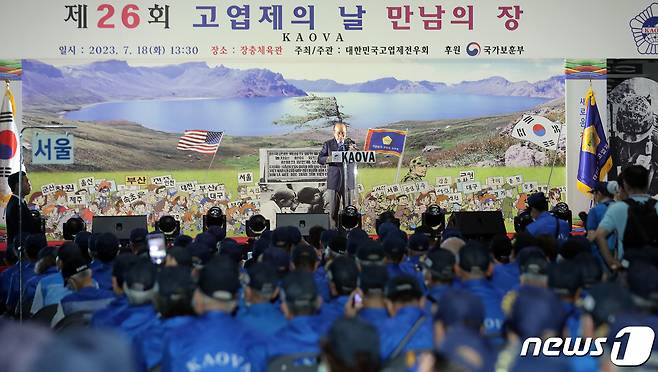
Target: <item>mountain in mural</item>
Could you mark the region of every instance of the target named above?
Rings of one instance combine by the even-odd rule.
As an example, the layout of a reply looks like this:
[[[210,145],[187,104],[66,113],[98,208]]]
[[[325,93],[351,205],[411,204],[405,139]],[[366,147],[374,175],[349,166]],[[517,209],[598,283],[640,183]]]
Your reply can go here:
[[[525,81],[511,82],[504,78],[496,76],[476,81],[465,81],[455,84],[447,84],[442,82],[401,80],[389,77],[353,84],[342,84],[330,79],[310,80],[285,79],[283,75],[267,69],[236,69],[223,66],[211,67],[204,62],[193,62],[162,66],[131,66],[126,61],[112,60],[93,62],[88,64],[58,67],[35,60],[23,60],[23,92],[26,110],[50,110],[75,109],[82,105],[118,100],[184,98],[226,98],[304,96],[309,92],[415,93],[438,94],[474,94],[494,96],[511,96],[557,98],[564,96],[564,76],[557,76],[533,83]]]
[[[24,60],[23,90],[24,100],[27,109],[48,106],[88,104],[116,100],[167,98],[197,98],[201,97],[224,98],[272,96],[305,96],[305,92],[287,82],[281,74],[265,69],[250,69],[246,70],[232,69],[224,66],[210,67],[204,62],[194,62],[175,65],[154,67],[130,66],[126,61],[109,60],[82,65],[57,67],[35,60]]]
[[[518,96],[548,98],[558,98],[564,96],[564,76],[554,76],[548,79],[532,83],[526,81],[512,82],[502,77],[495,76],[486,79],[475,81],[465,81],[450,85],[441,82],[400,80],[390,77],[354,84],[342,84],[329,79],[313,80],[297,80],[287,79],[288,82],[307,92],[357,92],[380,93],[415,93],[444,94],[448,93],[457,94],[472,94],[502,96]]]

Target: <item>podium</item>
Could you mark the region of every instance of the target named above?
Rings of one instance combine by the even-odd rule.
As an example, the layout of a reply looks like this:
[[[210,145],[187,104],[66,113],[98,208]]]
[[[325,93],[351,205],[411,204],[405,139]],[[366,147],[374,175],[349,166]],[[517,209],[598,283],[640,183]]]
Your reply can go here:
[[[341,163],[343,167],[343,175],[342,179],[343,183],[343,194],[341,197],[343,205],[343,209],[349,205],[348,201],[347,174],[349,164],[354,164],[354,171],[356,174],[356,165],[360,163],[365,164],[372,164],[376,163],[375,151],[333,151],[330,155],[330,162],[335,163]]]

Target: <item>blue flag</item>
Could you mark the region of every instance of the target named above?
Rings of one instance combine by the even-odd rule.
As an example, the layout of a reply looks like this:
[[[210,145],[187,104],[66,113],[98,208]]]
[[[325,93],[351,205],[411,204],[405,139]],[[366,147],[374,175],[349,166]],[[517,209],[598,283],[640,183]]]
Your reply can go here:
[[[585,101],[587,109],[586,114],[586,121],[582,136],[581,143],[577,181],[577,189],[584,193],[589,193],[595,185],[605,179],[612,166],[612,162],[609,145],[607,141],[592,88],[590,87],[585,97]]]
[[[399,156],[403,152],[407,131],[402,130],[382,129],[369,129],[366,138],[364,149],[366,151],[374,151],[374,152]]]

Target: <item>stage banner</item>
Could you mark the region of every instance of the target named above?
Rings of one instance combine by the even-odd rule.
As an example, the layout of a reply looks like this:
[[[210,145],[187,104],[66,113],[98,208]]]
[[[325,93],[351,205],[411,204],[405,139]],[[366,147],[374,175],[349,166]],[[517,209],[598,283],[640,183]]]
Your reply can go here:
[[[87,0],[73,2],[62,0],[36,1],[4,0],[0,6],[0,30],[6,36],[0,49],[0,58],[73,58],[81,60],[100,58],[163,60],[165,59],[274,60],[284,62],[297,58],[320,61],[346,59],[378,60],[384,58],[454,59],[469,58],[547,58],[584,56],[633,57],[658,54],[657,30],[652,20],[658,13],[658,4],[647,1],[591,0],[584,1],[558,0],[549,1],[517,0],[508,2],[449,0],[438,2],[410,2],[370,0],[349,0],[338,3],[316,0],[267,3],[255,0],[235,2],[199,2],[155,0]]]

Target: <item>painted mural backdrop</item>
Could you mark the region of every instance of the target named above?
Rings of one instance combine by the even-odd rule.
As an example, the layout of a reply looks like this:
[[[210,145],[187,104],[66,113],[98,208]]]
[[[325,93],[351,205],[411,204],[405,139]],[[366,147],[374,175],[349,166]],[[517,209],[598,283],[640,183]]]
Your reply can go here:
[[[362,147],[368,127],[409,130],[399,180],[395,181],[398,157],[380,155],[376,165],[361,166],[358,171],[359,201],[366,228],[373,233],[375,216],[386,210],[393,210],[406,229],[414,229],[427,206],[436,202],[448,210],[502,210],[508,220],[524,207],[527,194],[537,190],[547,192],[553,204],[564,198],[564,137],[551,150],[512,137],[513,126],[526,115],[542,116],[556,123],[564,122],[563,60],[503,61],[402,61],[398,63],[347,63],[339,69],[324,63],[292,64],[219,64],[209,61],[141,64],[135,61],[109,60],[70,63],[32,60],[23,60],[23,125],[60,124],[76,125],[76,164],[65,166],[27,165],[34,191],[28,198],[31,207],[40,209],[47,220],[48,234],[59,237],[63,222],[77,214],[90,223],[94,215],[148,214],[150,224],[163,215],[173,215],[180,220],[184,231],[190,233],[201,229],[201,217],[212,206],[219,205],[228,217],[228,235],[244,235],[246,219],[255,214],[272,215],[272,211],[291,212],[320,212],[324,207],[324,183],[301,178],[295,181],[267,181],[259,165],[262,149],[320,149],[323,142],[331,138],[331,123],[342,119],[349,124],[348,135]],[[190,129],[224,132],[216,156],[176,149],[183,132]],[[314,153],[299,154],[308,163]],[[535,136],[543,135],[542,128],[536,128]],[[551,165],[555,168],[548,184]]]

